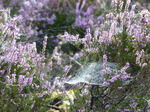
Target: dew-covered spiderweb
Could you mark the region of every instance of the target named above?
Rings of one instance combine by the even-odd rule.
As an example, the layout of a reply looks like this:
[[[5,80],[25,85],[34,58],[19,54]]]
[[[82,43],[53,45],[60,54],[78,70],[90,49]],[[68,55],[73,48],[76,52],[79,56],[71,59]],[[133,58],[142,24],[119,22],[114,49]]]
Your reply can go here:
[[[89,84],[94,85],[104,86],[103,83],[105,80],[104,76],[99,72],[104,69],[103,62],[97,62],[99,63],[94,62],[92,63],[90,63],[86,65],[86,66],[79,70],[78,71],[74,77],[73,77],[68,81],[65,83],[70,84],[85,83]],[[107,67],[111,68],[109,69],[111,70],[115,70],[117,66],[117,64],[116,63],[108,62],[107,63]]]

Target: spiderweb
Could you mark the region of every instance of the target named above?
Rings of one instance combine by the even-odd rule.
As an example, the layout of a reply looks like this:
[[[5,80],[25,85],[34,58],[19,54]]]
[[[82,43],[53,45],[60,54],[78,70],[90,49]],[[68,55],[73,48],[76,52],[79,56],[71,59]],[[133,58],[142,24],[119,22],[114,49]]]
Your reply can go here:
[[[74,77],[73,77],[68,81],[65,83],[70,84],[85,83],[93,85],[105,86],[103,84],[104,80],[105,82],[105,77],[104,79],[103,75],[100,74],[100,71],[104,68],[103,63],[104,62],[97,62],[99,63],[94,62],[92,63],[90,63],[86,66],[81,69],[80,68]],[[111,68],[109,69],[112,70],[116,69],[117,65],[116,63],[108,62],[107,63],[107,67]]]

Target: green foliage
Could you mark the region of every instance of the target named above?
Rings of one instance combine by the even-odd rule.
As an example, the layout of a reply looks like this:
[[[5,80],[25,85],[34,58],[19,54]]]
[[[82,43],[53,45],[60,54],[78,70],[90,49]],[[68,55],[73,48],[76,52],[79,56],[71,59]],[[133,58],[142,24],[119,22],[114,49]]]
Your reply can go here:
[[[38,35],[41,40],[36,42],[37,46],[38,54],[36,51],[34,56],[30,56],[33,51],[29,52],[26,52],[22,58],[24,58],[26,62],[21,66],[19,59],[12,62],[5,60],[5,55],[11,52],[13,56],[13,51],[6,51],[13,46],[11,44],[15,36],[10,34],[13,32],[15,34],[11,29],[14,24],[10,24],[9,28],[4,33],[2,27],[0,30],[0,49],[4,47],[3,38],[5,36],[4,42],[8,42],[8,46],[0,51],[0,73],[0,100],[1,98],[0,107],[2,112],[6,111],[7,112],[49,112],[58,110],[63,111],[69,111],[73,112],[85,109],[85,111],[89,112],[93,109],[94,112],[114,112],[118,109],[125,112],[125,109],[130,109],[130,112],[142,111],[147,107],[147,102],[150,98],[149,88],[150,60],[149,56],[150,52],[150,46],[146,39],[141,41],[136,41],[134,35],[129,35],[127,29],[128,26],[123,25],[123,31],[120,27],[116,26],[116,27],[121,29],[121,33],[113,34],[112,35],[112,40],[109,42],[105,41],[101,43],[97,41],[99,41],[99,34],[103,31],[111,34],[108,30],[112,30],[111,29],[103,27],[104,24],[101,25],[98,31],[98,35],[97,38],[93,32],[97,30],[94,25],[90,32],[85,32],[85,29],[80,28],[74,25],[75,21],[76,15],[72,13],[60,12],[55,12],[56,18],[54,25],[46,24],[45,28],[44,25],[43,27],[44,22],[39,22],[34,21],[33,24],[38,27],[37,31],[39,32],[42,30],[44,34],[49,37],[47,43],[46,50],[46,54],[52,54],[48,58],[38,53],[42,51],[43,47],[41,41],[43,41],[43,35]],[[97,86],[91,83],[83,82],[78,85],[69,85],[73,87],[69,90],[66,89],[61,82],[69,75],[76,75],[78,68],[82,67],[87,63],[92,62],[107,61],[101,58],[106,54],[108,63],[110,62],[117,63],[118,66],[116,68],[113,72],[104,74],[104,80]],[[77,43],[72,42],[64,43],[60,46],[57,42],[55,44],[54,40],[57,39],[58,35],[62,35],[65,31],[73,35],[79,34],[80,36]],[[101,69],[96,67],[100,65],[96,64],[93,68],[88,65],[87,69],[79,70],[80,73],[86,76],[89,74],[94,78],[97,74],[100,75]],[[24,86],[23,84],[19,84],[18,81],[20,75],[25,76],[26,79],[32,76],[33,80],[32,85],[28,84]],[[10,15],[8,15],[7,22],[1,10],[0,12],[2,19],[2,21],[0,17],[0,26],[9,26],[5,23],[9,23]],[[110,12],[110,8],[104,6],[101,11],[95,11],[94,14],[98,16],[104,13]],[[77,59],[71,60],[70,58],[80,51],[84,54]],[[12,81],[12,74],[16,74],[16,81],[8,83],[6,78],[10,78]],[[122,75],[126,75],[131,74],[131,77],[124,81],[119,79]],[[66,68],[63,66],[70,65],[72,66],[71,70],[66,73],[64,72]],[[23,39],[16,42],[16,46],[22,41],[21,45],[26,46]],[[17,7],[11,11],[11,16],[17,13]],[[122,69],[128,61],[130,65],[126,70]],[[110,81],[116,74],[120,77],[113,81]],[[91,34],[91,40],[85,39],[87,35],[85,34]],[[57,64],[58,60],[54,58],[60,58],[63,63]],[[104,81],[109,82],[108,86],[102,86]],[[10,0],[6,0],[4,5],[5,7],[9,4]],[[144,22],[144,17],[139,18],[141,13],[138,15],[139,12],[137,10],[137,18],[143,19]],[[44,87],[47,81],[51,82],[48,84],[49,88]],[[58,51],[53,52],[53,48],[59,47]],[[30,69],[23,70],[27,68],[23,65],[28,64]],[[99,75],[94,81],[100,81]],[[105,67],[103,66],[105,70],[109,70],[109,66]],[[140,56],[139,63],[137,61],[138,55],[142,55]],[[31,58],[35,58],[36,56],[41,58],[38,58],[33,61]],[[97,48],[99,50],[95,52],[92,48]],[[23,87],[22,91],[18,91],[19,87]],[[143,27],[148,29],[149,25],[148,24]],[[149,31],[146,31],[145,35],[149,35]],[[59,81],[55,81],[55,77],[60,79]],[[85,48],[91,48],[90,52]],[[137,53],[143,50],[143,54]],[[105,17],[104,23],[108,22]],[[120,19],[115,22],[121,23]],[[95,3],[93,0],[88,3]],[[63,42],[63,38],[58,40]],[[18,23],[15,21],[12,22],[16,23],[16,27]],[[27,43],[34,40],[30,39]],[[130,105],[134,103],[138,103],[135,105]],[[98,70],[94,73],[95,68]],[[45,74],[44,78],[41,74]],[[51,60],[53,64],[50,65]],[[111,66],[115,67],[115,64]],[[76,80],[79,81],[78,77]],[[84,8],[88,8],[87,6]],[[137,20],[132,22],[136,22]],[[60,52],[60,56],[58,56]],[[117,70],[119,71],[117,74]]]

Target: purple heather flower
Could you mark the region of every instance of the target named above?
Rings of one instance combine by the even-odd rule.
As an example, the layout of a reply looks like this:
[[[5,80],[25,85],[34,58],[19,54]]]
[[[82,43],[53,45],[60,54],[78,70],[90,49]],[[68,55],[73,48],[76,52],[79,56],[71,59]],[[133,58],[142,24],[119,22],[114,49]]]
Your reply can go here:
[[[60,65],[61,65],[62,59],[59,57],[57,61],[57,64]]]
[[[27,94],[21,94],[22,97],[27,97],[29,95]]]
[[[109,105],[107,105],[106,104],[105,109],[107,109],[111,106]]]
[[[29,85],[32,85],[33,79],[33,77],[30,77],[28,81]]]
[[[86,28],[88,24],[88,18],[79,16],[76,18],[76,20],[75,24],[79,27],[81,27]]]
[[[118,87],[119,91],[120,90],[124,87]]]
[[[18,83],[18,84],[22,84],[25,77],[26,76],[20,75],[19,74]]]
[[[111,82],[113,82],[117,80],[120,76],[121,75],[116,75],[114,76],[110,79],[108,80]]]
[[[80,8],[80,11],[83,9],[86,3],[86,0],[83,0]]]
[[[85,36],[86,40],[91,40],[92,38],[90,33],[89,33]]]
[[[91,102],[90,100],[86,100],[86,105],[89,106],[90,106]]]
[[[16,80],[16,74],[12,74],[12,81],[15,82]]]
[[[121,111],[121,109],[116,109],[117,112]]]
[[[55,42],[57,44],[60,42],[58,41],[60,40],[56,39],[52,41]]]
[[[80,112],[86,112],[86,110],[84,109],[80,110],[78,111]]]
[[[76,12],[75,10],[76,14],[78,14],[80,13],[79,7],[80,5],[80,2],[77,2],[76,5]]]
[[[127,74],[126,75],[122,75],[121,78],[122,81],[125,81],[129,78],[131,77]]]
[[[44,80],[45,73],[41,73],[40,76],[40,80]]]
[[[23,83],[22,82],[23,86],[26,86],[28,82],[29,78],[24,78]]]
[[[26,72],[26,75],[29,76],[31,74],[28,72]]]
[[[124,109],[125,112],[130,112],[130,109]]]
[[[110,83],[108,82],[103,82],[103,85],[106,86],[110,85]]]
[[[68,73],[72,66],[73,65],[68,65],[70,66],[66,65],[64,69],[64,72],[67,73]]]
[[[135,108],[138,104],[139,103],[133,102],[134,103],[130,104],[130,107]]]
[[[106,75],[107,73],[105,69],[104,69],[100,71],[101,76],[102,75]]]
[[[39,93],[38,97],[40,98],[47,94],[47,91],[42,92],[44,93]]]
[[[11,84],[12,82],[12,81],[9,76],[6,76],[6,82],[7,84]]]
[[[19,86],[18,89],[19,94],[23,89],[23,86]]]
[[[82,97],[88,94],[88,92],[85,88],[80,95]]]
[[[73,57],[70,57],[71,60],[75,60],[78,59],[83,56],[83,53],[82,52],[78,52],[80,53],[76,53]]]
[[[98,17],[97,19],[100,23],[103,19],[104,14],[103,14],[99,16]]]
[[[115,77],[113,77],[110,79],[108,80],[111,82],[113,82],[117,80],[117,77],[113,76]]]
[[[107,55],[103,55],[103,62],[106,63],[107,61]]]
[[[2,74],[2,76],[5,72],[5,70],[0,70],[0,74]]]
[[[142,68],[147,65],[147,63],[143,63],[142,66]]]
[[[40,86],[34,83],[35,88],[38,89],[39,89]]]
[[[51,82],[48,81],[47,80],[43,86],[44,88],[49,90],[51,87]]]

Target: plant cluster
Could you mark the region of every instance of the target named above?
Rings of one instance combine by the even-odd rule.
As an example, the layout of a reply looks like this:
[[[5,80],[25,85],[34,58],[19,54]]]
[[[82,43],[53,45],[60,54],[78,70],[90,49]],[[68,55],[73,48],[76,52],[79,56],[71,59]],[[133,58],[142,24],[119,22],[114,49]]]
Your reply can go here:
[[[37,52],[36,43],[30,43],[20,42],[19,40],[19,36],[18,27],[16,26],[18,21],[19,21],[19,17],[11,18],[10,15],[10,11],[8,10],[4,10],[0,12],[1,14],[1,18],[0,43],[1,47],[0,62],[0,82],[1,90],[0,88],[1,94],[0,96],[1,100],[1,111],[44,111],[48,110],[51,105],[50,103],[53,102],[53,97],[49,98],[54,91],[62,96],[65,92],[63,84],[63,82],[59,82],[64,79],[62,77],[61,79],[58,77],[54,77],[52,71],[53,58],[57,53],[58,52],[54,52],[52,57],[46,59],[45,56],[45,45],[44,45],[42,54],[38,54]],[[45,39],[44,43],[46,44],[47,38],[46,36]],[[59,93],[59,89],[61,89],[61,93]]]
[[[11,10],[7,9],[0,10],[0,94],[0,105],[1,111],[18,111],[29,112],[34,111],[45,112],[62,111],[95,112],[99,111],[104,112],[110,112],[114,111],[123,112],[149,111],[150,91],[149,79],[150,69],[150,14],[148,6],[145,2],[141,5],[138,1],[124,0],[99,0],[95,1],[89,0],[76,1],[60,0],[12,0],[2,1],[1,2],[0,8],[10,7]]]

